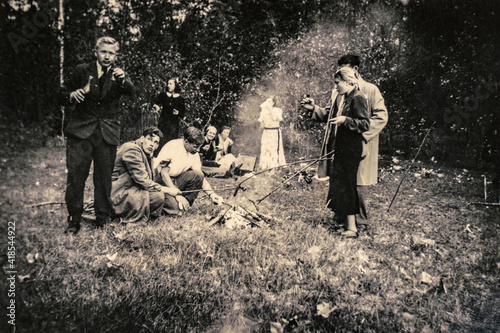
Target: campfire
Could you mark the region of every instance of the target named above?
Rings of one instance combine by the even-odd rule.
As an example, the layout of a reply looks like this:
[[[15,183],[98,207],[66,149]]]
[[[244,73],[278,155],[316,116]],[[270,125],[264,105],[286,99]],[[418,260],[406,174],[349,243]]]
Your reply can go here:
[[[210,220],[210,225],[224,225],[226,228],[234,230],[235,229],[242,229],[254,227],[263,227],[268,226],[272,223],[272,219],[264,214],[257,212],[252,212],[240,206],[236,206],[225,204],[230,207],[225,210],[220,211],[218,215],[214,217]]]

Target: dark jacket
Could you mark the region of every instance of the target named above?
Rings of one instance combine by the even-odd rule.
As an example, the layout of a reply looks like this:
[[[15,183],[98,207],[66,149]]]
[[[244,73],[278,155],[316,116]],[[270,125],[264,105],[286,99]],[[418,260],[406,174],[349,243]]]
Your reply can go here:
[[[72,105],[73,107],[69,116],[69,120],[64,133],[83,139],[87,139],[99,126],[103,138],[106,143],[113,145],[120,145],[120,132],[121,128],[120,121],[120,98],[123,94],[134,96],[135,89],[127,74],[124,80],[112,80],[112,67],[107,74],[102,89],[100,89],[97,68],[97,62],[79,65],[75,68],[74,72],[69,75],[66,81],[61,88],[59,96],[61,105]],[[90,87],[90,91],[82,103],[70,103],[70,93],[85,86],[89,80],[90,75],[92,77]]]

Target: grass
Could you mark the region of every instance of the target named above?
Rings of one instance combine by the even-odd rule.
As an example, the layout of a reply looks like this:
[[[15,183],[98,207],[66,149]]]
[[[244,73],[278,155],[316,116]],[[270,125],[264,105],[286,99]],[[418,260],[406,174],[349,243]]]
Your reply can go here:
[[[64,201],[65,176],[64,151],[60,146],[29,151],[22,154],[9,153],[0,160],[2,237],[7,235],[7,221],[16,221],[16,262],[18,274],[16,285],[16,332],[497,332],[500,325],[500,264],[499,243],[500,211],[496,208],[468,204],[482,199],[482,177],[476,172],[417,163],[405,181],[390,212],[386,209],[409,162],[382,160],[381,182],[373,187],[370,200],[373,233],[354,240],[343,240],[328,228],[331,214],[324,209],[328,184],[315,181],[311,184],[294,181],[262,202],[258,209],[273,218],[274,224],[265,227],[235,230],[209,225],[209,218],[225,208],[211,205],[202,195],[189,213],[181,217],[163,217],[149,224],[132,226],[109,225],[98,231],[86,223],[77,236],[63,234],[66,216],[65,205],[58,204],[30,207],[35,203]],[[254,210],[250,201],[261,198],[282,181],[285,175],[285,171],[258,177],[245,183],[247,189],[234,198],[231,191],[224,192],[227,202]],[[220,188],[236,184],[235,180],[212,179],[212,186]],[[26,255],[36,253],[40,256],[31,264]],[[8,298],[0,296],[1,308],[6,309]],[[6,278],[0,282],[6,296]],[[2,242],[2,255],[8,251]],[[1,323],[11,331],[14,327]]]

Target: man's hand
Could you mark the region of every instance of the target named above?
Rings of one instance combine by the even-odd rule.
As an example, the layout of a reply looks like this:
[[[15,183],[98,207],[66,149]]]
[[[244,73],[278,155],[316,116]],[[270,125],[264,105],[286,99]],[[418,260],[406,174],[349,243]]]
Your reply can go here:
[[[78,89],[70,93],[70,102],[77,101],[75,102],[80,103],[84,101],[85,99],[85,91],[82,89]]]
[[[160,109],[161,108],[157,105],[155,104],[154,103],[152,112],[157,113],[159,113]]]
[[[213,203],[219,205],[219,204],[223,204],[224,202],[223,198],[215,193],[211,193],[213,194],[210,194],[210,198],[212,202]]]
[[[114,78],[119,78],[117,79],[124,80],[125,78],[125,72],[120,68],[114,68],[112,73]]]
[[[179,210],[183,211],[187,211],[189,209],[190,205],[188,201],[185,197],[181,195],[177,195],[175,198],[178,203]]]
[[[168,194],[172,196],[180,196],[182,192],[176,187],[171,187],[163,186],[161,191],[164,193]]]
[[[173,113],[172,111],[173,115],[178,115],[179,113],[179,111],[177,109],[173,109]]]

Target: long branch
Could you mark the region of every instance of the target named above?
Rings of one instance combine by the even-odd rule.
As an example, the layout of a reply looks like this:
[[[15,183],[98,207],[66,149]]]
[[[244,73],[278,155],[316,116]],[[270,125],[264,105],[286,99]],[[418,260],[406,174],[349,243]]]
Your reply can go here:
[[[262,170],[258,172],[254,173],[249,177],[245,179],[236,186],[236,189],[233,195],[235,197],[237,193],[243,183],[262,173],[267,172],[272,170],[290,166],[295,164],[311,162],[317,162],[330,159],[330,157],[325,157],[333,152],[331,152],[324,155],[319,158],[307,160],[304,160],[292,162],[277,166]]]
[[[389,206],[387,212],[389,212],[394,201],[399,191],[404,179],[405,179],[409,171],[413,165],[422,148],[424,144],[426,139],[434,125],[435,125],[436,121],[434,121],[434,123],[430,126],[425,135],[415,156],[412,161],[410,165],[407,169],[400,182],[393,197]]]
[[[282,187],[289,181],[302,172],[314,164],[320,161],[322,159],[316,159],[304,167],[288,178],[284,181],[278,186],[271,191],[266,195],[257,201],[257,204],[259,204],[265,199]],[[326,156],[333,153],[333,151],[323,155]]]

